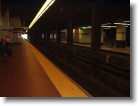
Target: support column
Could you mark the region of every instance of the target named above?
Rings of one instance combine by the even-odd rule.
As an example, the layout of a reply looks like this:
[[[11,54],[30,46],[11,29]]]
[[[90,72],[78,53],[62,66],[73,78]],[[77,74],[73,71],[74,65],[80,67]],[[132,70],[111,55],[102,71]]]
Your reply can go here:
[[[56,31],[57,36],[56,39],[57,44],[60,44],[60,39],[61,33],[60,28],[57,28]]]
[[[50,41],[50,31],[47,31],[46,38],[47,42]]]
[[[97,55],[97,51],[101,50],[100,49],[101,43],[101,18],[100,14],[101,10],[99,5],[96,4],[98,3],[93,3],[92,8],[92,24],[91,22],[92,27],[91,32],[92,32],[91,37],[91,42],[92,56],[92,60],[91,65],[92,69],[92,73],[91,77],[95,77],[98,78],[99,72],[99,67],[100,69],[99,62],[99,61],[97,57],[98,57]]]
[[[60,52],[60,42],[61,32],[60,28],[57,28],[56,30],[57,38],[56,36],[56,41],[57,45],[55,46],[57,46],[57,50],[56,51],[58,56]]]
[[[74,44],[73,43],[73,21],[72,16],[69,16],[67,23],[67,31],[68,29],[67,34],[67,43],[70,45]]]
[[[70,63],[72,59],[72,52],[73,38],[73,18],[71,14],[69,17],[68,15],[67,24],[67,47],[66,51],[68,56],[68,61],[65,62],[69,62]]]
[[[46,49],[49,50],[49,46],[50,36],[50,30],[47,30],[46,37]]]
[[[100,49],[101,41],[101,21],[100,17],[101,19],[100,14],[101,14],[98,6],[94,4],[92,10],[92,26],[91,33],[92,31],[91,40],[91,47],[93,51],[96,51]]]

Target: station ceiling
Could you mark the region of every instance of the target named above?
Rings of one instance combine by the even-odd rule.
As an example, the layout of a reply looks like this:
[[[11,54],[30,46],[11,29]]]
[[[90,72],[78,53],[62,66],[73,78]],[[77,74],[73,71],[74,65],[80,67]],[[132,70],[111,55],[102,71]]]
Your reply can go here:
[[[96,2],[97,1],[98,4],[104,4],[107,3],[105,2],[114,4],[117,3],[121,4],[124,3],[128,3],[128,4],[130,8],[130,0],[95,0],[56,0],[56,3],[54,3],[54,9],[53,7],[48,10],[46,15],[46,12],[42,17],[37,23],[35,27],[35,29],[38,29],[37,25],[38,27],[40,24],[42,29],[48,28],[46,27],[48,26],[60,24],[62,27],[62,23],[63,23],[63,27],[67,20],[65,17],[68,15],[72,14],[73,18],[75,18],[76,23],[82,24],[83,21],[90,20],[87,22],[91,22],[91,12],[92,2]],[[46,0],[1,0],[2,12],[3,14],[6,9],[8,9],[10,12],[10,16],[15,17],[19,17],[23,20],[25,20],[25,24],[27,28],[35,16]],[[106,13],[102,15],[104,16],[105,14],[107,18],[107,14]],[[102,12],[103,14],[103,10],[101,10]],[[116,11],[118,10],[114,10],[112,11]],[[117,13],[120,14],[120,13],[121,12]],[[104,5],[100,5],[102,6]],[[78,13],[80,14],[77,14]]]
[[[19,17],[24,20],[25,20],[25,24],[27,28],[35,16],[46,0],[1,0],[2,13],[4,13],[6,10],[7,9],[9,10],[11,18],[12,17]],[[55,9],[51,9],[49,13],[48,12],[49,16],[47,19],[50,18],[52,19],[57,13],[57,16],[60,12],[62,8],[63,9],[64,7],[64,12],[70,12],[68,13],[72,12],[72,13],[76,10],[77,10],[74,4],[75,2],[75,4],[81,2],[92,2],[92,0],[55,0],[58,1],[55,6]],[[62,4],[63,3],[65,4]],[[79,7],[78,8],[79,10]]]
[[[21,19],[25,19],[26,25],[27,26],[29,25],[32,20],[35,16],[36,14],[39,10],[45,1],[46,0],[1,0],[2,13],[4,13],[4,12],[7,8],[10,12],[10,16],[13,17],[20,17]]]

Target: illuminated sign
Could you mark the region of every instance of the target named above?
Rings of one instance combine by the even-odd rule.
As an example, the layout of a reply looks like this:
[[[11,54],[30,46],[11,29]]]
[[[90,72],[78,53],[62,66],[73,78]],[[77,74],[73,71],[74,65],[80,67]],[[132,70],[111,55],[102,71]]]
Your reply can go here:
[[[80,27],[84,30],[86,30],[88,28],[86,27]]]

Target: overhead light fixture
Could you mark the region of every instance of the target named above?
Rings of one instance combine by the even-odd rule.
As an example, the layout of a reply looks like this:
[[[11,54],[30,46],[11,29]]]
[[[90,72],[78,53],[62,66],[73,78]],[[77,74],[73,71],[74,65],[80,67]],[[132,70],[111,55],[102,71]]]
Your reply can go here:
[[[122,25],[124,23],[113,23],[116,25]]]
[[[62,32],[67,32],[67,29],[63,29],[63,30],[60,31]]]
[[[103,28],[116,28],[118,26],[100,26]]]
[[[29,29],[33,28],[32,27],[37,21],[46,11],[56,0],[46,0],[46,1],[37,14],[29,26]]]
[[[112,23],[104,23],[106,24],[102,24],[102,26],[110,25]]]
[[[116,25],[129,25],[131,24],[123,23],[113,23]]]
[[[122,21],[125,22],[129,23],[131,21]]]
[[[105,27],[107,28],[103,28],[106,29],[112,29],[109,27]]]
[[[110,28],[108,29],[112,28],[116,28],[117,26],[110,25],[113,23],[104,23],[106,24],[102,24],[101,27],[106,29]]]
[[[130,26],[130,24],[124,23],[121,25],[125,25],[126,27],[126,25]]]
[[[91,29],[93,27],[91,26],[87,26],[87,29]]]

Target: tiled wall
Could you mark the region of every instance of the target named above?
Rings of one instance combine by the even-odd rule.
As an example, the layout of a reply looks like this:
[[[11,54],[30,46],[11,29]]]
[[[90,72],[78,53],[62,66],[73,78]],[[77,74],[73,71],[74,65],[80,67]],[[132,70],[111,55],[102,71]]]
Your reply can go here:
[[[10,21],[9,24],[10,22],[10,27],[22,27],[21,19],[19,18],[14,17],[10,17]],[[11,32],[9,33],[11,42],[16,43],[20,43],[21,41],[21,34],[19,33],[15,33]]]
[[[126,38],[126,26],[121,25],[117,25],[116,38],[116,40],[124,40],[125,42]]]
[[[73,29],[73,42],[78,43],[91,43],[91,29],[84,29],[86,30],[79,28],[75,29]]]

